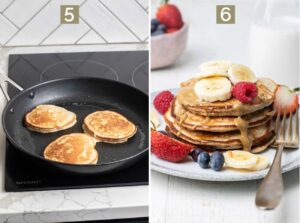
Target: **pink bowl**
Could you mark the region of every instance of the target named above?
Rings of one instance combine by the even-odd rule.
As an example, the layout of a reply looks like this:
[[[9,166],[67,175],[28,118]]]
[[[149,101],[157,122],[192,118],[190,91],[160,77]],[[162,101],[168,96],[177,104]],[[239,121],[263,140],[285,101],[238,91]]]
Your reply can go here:
[[[178,31],[177,32],[160,35],[151,37],[151,69],[155,69],[165,67],[170,65],[174,63],[180,56],[184,50],[186,46],[187,42],[188,30],[188,25],[185,23],[183,27]]]

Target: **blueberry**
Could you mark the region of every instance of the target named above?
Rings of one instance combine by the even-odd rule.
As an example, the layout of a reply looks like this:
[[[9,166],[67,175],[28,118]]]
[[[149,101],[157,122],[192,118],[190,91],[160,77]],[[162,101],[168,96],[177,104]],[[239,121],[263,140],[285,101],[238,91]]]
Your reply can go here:
[[[151,19],[151,32],[153,32],[158,28],[156,27],[160,24],[159,20],[155,19]]]
[[[163,30],[165,33],[166,27],[164,24],[159,24],[157,27],[157,30]]]
[[[164,34],[164,31],[162,30],[157,30],[153,32],[152,31],[151,36],[156,36]]]
[[[151,20],[151,25],[154,24],[152,25],[158,26],[160,23],[158,19],[154,18],[152,19]]]
[[[151,24],[151,33],[152,33],[157,30],[156,29],[157,27],[155,25]]]
[[[195,149],[191,152],[192,159],[195,161],[193,162],[197,162],[198,156],[202,151],[203,153],[203,150],[199,148],[197,148]]]
[[[208,153],[204,151],[198,155],[198,157],[197,161],[200,166],[201,167],[205,169],[209,168],[210,157],[209,153]]]
[[[220,171],[222,168],[224,164],[224,158],[223,154],[218,151],[216,151],[212,153],[210,161],[210,165],[212,169],[216,171]]]

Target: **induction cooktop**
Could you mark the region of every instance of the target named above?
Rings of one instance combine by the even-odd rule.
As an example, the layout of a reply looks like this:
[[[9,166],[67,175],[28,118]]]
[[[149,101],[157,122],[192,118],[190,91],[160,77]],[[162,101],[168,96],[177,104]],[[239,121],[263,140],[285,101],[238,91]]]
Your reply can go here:
[[[45,81],[67,77],[84,76],[98,77],[116,80],[133,86],[148,94],[148,78],[149,72],[148,55],[148,51],[112,51],[108,52],[61,53],[9,55],[9,61],[8,76],[25,89],[32,86]],[[33,191],[38,190],[61,189],[102,187],[148,185],[148,154],[142,159],[133,165],[119,171],[103,175],[100,177],[89,175],[70,175],[61,173],[48,169],[44,169],[34,162],[31,158],[19,151],[7,140],[6,145],[5,182],[5,191]],[[11,97],[19,91],[9,85],[8,92]]]

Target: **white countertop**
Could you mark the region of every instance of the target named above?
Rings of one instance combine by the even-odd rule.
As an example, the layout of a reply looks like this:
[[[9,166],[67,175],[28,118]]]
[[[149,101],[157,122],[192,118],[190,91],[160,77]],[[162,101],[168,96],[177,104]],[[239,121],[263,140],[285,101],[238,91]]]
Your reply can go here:
[[[255,222],[266,223],[292,223],[299,222],[299,168],[283,175],[285,187],[283,200],[277,209],[270,211],[261,211],[256,208],[254,201],[256,192],[260,181],[234,182],[221,183],[219,182],[210,182],[191,180],[170,176],[153,171],[151,171],[151,208],[150,210],[151,222],[156,223],[192,223],[196,222],[209,223],[251,223]],[[184,81],[194,76],[198,71],[198,66],[203,62],[209,60],[224,59],[233,61],[237,63],[247,64],[246,47],[250,24],[254,7],[254,1],[250,0],[238,1],[231,0],[227,1],[213,1],[207,0],[195,1],[189,1],[173,0],[172,3],[176,4],[182,12],[184,20],[189,24],[189,32],[188,45],[185,51],[178,61],[172,66],[163,69],[151,71],[151,91],[153,92],[178,87],[180,82]],[[215,4],[236,4],[236,25],[215,25]],[[283,76],[276,79],[279,83],[286,81],[286,77]],[[152,15],[155,10],[156,3],[152,0]]]
[[[0,222],[12,223],[31,222],[29,223],[42,222],[65,222],[91,220],[131,218],[148,216],[148,186],[115,187],[109,188],[78,189],[70,190],[36,191],[38,192],[4,192],[4,184],[5,136],[1,123],[0,130]],[[147,50],[147,44],[117,44],[115,45],[97,45],[75,46],[28,47],[6,48],[0,48],[0,73],[7,74],[8,54],[29,53],[73,52],[102,51],[141,50]],[[1,115],[6,102],[2,94],[0,94],[0,111]]]

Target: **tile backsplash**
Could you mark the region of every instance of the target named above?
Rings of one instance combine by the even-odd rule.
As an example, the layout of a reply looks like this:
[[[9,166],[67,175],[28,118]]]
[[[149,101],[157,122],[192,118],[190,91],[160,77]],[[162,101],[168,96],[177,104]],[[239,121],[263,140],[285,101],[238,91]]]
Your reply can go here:
[[[148,15],[149,11],[148,4],[148,0],[32,0],[28,1],[24,0],[0,0],[0,46],[8,47],[15,46],[33,46],[56,45],[72,45],[95,44],[128,43],[142,43],[148,41]],[[60,24],[60,5],[79,5],[79,24]]]

